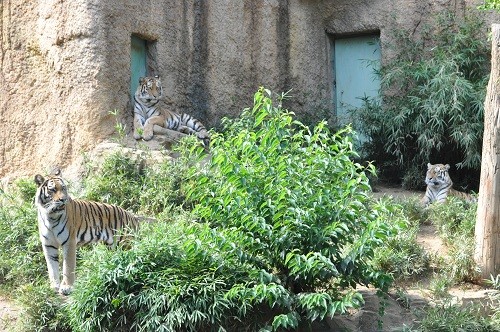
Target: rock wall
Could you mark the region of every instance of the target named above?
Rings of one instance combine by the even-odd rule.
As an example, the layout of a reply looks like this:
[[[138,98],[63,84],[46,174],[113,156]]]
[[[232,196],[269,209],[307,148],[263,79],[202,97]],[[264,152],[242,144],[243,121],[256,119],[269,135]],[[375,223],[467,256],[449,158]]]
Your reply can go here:
[[[129,132],[132,127],[132,108],[129,95],[130,77],[130,38],[133,33],[149,41],[151,56],[154,60],[149,67],[151,73],[161,75],[165,90],[164,106],[194,115],[210,127],[219,125],[223,116],[237,116],[241,109],[251,105],[254,92],[262,85],[276,92],[292,90],[293,98],[286,105],[303,119],[314,121],[330,116],[331,110],[331,77],[329,40],[331,36],[378,31],[381,38],[384,60],[390,58],[390,53],[384,53],[384,45],[392,39],[391,28],[397,26],[405,29],[418,38],[421,26],[432,18],[432,13],[448,8],[459,13],[476,4],[472,1],[392,0],[253,0],[236,1],[226,0],[195,1],[165,0],[71,0],[46,0],[33,2],[20,0],[3,0],[0,4],[1,21],[0,42],[0,177],[28,175],[47,171],[54,165],[76,170],[83,161],[83,155],[113,137],[116,120],[126,125]],[[121,114],[117,119],[109,113],[116,108]]]
[[[91,148],[96,140],[103,140],[114,132],[110,126],[107,111],[102,109],[102,101],[100,97],[102,82],[102,64],[105,60],[101,45],[95,42],[95,38],[99,34],[99,21],[92,16],[93,10],[86,1],[81,0],[68,2],[54,0],[49,1],[31,2],[12,0],[1,1],[0,8],[2,19],[0,65],[1,98],[0,105],[1,118],[0,131],[1,150],[0,155],[0,177],[7,174],[20,175],[44,172],[55,164],[68,165],[85,151]]]

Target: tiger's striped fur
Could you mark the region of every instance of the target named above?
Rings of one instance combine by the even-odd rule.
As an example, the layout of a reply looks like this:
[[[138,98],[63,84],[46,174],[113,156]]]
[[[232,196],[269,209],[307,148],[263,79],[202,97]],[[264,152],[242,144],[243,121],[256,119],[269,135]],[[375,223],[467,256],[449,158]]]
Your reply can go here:
[[[161,80],[157,76],[153,77],[140,77],[139,84],[134,96],[134,138],[139,139],[142,137],[145,141],[152,139],[154,132],[154,125],[188,134],[194,134],[202,141],[205,148],[208,148],[210,141],[209,133],[201,122],[190,115],[185,113],[181,114],[164,109],[158,107],[159,102],[163,95]]]
[[[453,183],[449,175],[449,164],[434,164],[427,163],[428,168],[425,180],[427,186],[425,194],[421,201],[425,207],[434,202],[442,203],[445,202],[448,196],[454,196],[470,202],[477,201],[472,195],[458,191],[452,188]]]
[[[34,180],[38,186],[35,198],[35,202],[38,212],[38,221],[39,233],[46,262],[51,286],[62,294],[66,295],[70,293],[75,279],[76,255],[76,247],[88,243],[101,241],[109,245],[122,240],[127,229],[137,229],[139,220],[136,216],[117,206],[96,202],[72,199],[68,194],[66,185],[59,170],[46,178],[40,175],[36,175]],[[62,248],[63,260],[62,282],[60,282],[59,271],[59,248]]]

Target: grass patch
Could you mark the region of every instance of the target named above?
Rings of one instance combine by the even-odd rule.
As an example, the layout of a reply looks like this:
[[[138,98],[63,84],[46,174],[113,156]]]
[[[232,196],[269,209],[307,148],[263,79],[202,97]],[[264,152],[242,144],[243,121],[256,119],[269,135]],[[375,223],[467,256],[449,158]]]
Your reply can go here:
[[[498,331],[499,326],[490,321],[489,319],[480,314],[480,308],[476,306],[462,306],[447,302],[434,306],[428,306],[425,310],[418,312],[421,320],[417,327],[406,331],[421,332],[454,332],[458,331],[475,332],[493,332]]]
[[[419,228],[419,220],[417,216],[421,213],[415,208],[409,209],[405,207],[412,206],[405,201],[399,204],[390,199],[384,198],[377,204],[388,204],[394,207],[386,211],[392,211],[383,217],[392,223],[397,228],[397,232],[393,236],[389,237],[383,245],[375,249],[375,253],[373,261],[377,268],[384,270],[391,274],[396,280],[401,279],[406,279],[418,276],[426,272],[429,266],[429,258],[422,247],[417,242],[417,235]]]
[[[449,250],[446,258],[444,271],[448,277],[457,283],[464,282],[478,282],[478,271],[473,257],[474,251],[474,230],[476,219],[477,203],[469,203],[455,197],[448,197],[445,204],[432,204],[429,209],[429,218],[436,227],[441,238],[447,245]]]

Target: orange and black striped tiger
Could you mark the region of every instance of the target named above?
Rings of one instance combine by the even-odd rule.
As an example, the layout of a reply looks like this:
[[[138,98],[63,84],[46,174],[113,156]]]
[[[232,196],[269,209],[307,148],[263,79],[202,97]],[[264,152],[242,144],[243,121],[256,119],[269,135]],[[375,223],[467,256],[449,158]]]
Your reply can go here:
[[[70,293],[75,279],[76,255],[76,247],[88,243],[102,241],[109,245],[119,241],[126,235],[125,230],[138,228],[139,218],[127,211],[117,206],[103,203],[73,199],[69,196],[65,182],[61,177],[60,169],[46,178],[37,174],[34,179],[38,186],[35,198],[35,202],[38,212],[38,221],[39,233],[47,266],[51,286],[62,294],[66,295]],[[62,247],[63,259],[62,283],[59,278],[58,249]]]
[[[165,128],[178,131],[187,134],[194,134],[202,141],[205,148],[208,148],[210,141],[210,136],[208,132],[201,122],[190,115],[185,113],[181,114],[164,109],[159,109],[159,102],[163,95],[163,90],[161,81],[158,76],[152,77],[140,77],[139,84],[134,96],[134,138],[138,140],[142,137],[146,141],[152,139],[155,125]]]
[[[452,188],[453,183],[449,175],[449,164],[433,164],[427,163],[428,168],[425,180],[427,186],[425,194],[421,201],[425,207],[434,202],[442,203],[445,202],[448,196],[454,196],[470,202],[477,201],[472,195],[458,191]]]

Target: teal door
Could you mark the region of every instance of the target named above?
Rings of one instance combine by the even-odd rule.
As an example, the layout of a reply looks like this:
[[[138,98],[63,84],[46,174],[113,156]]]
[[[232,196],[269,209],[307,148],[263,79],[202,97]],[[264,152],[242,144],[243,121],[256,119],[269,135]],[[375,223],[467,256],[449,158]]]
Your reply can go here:
[[[332,65],[334,72],[333,97],[338,126],[350,123],[350,119],[349,110],[362,106],[363,102],[360,98],[365,96],[372,97],[378,97],[380,88],[380,77],[374,73],[380,68],[381,53],[379,37],[375,35],[336,39],[332,41],[333,52],[332,53]]]
[[[147,45],[145,40],[133,35],[132,34],[131,41],[131,71],[130,94],[132,101],[136,90],[138,86],[139,78],[145,76],[146,76],[146,58],[147,54],[146,49]]]

